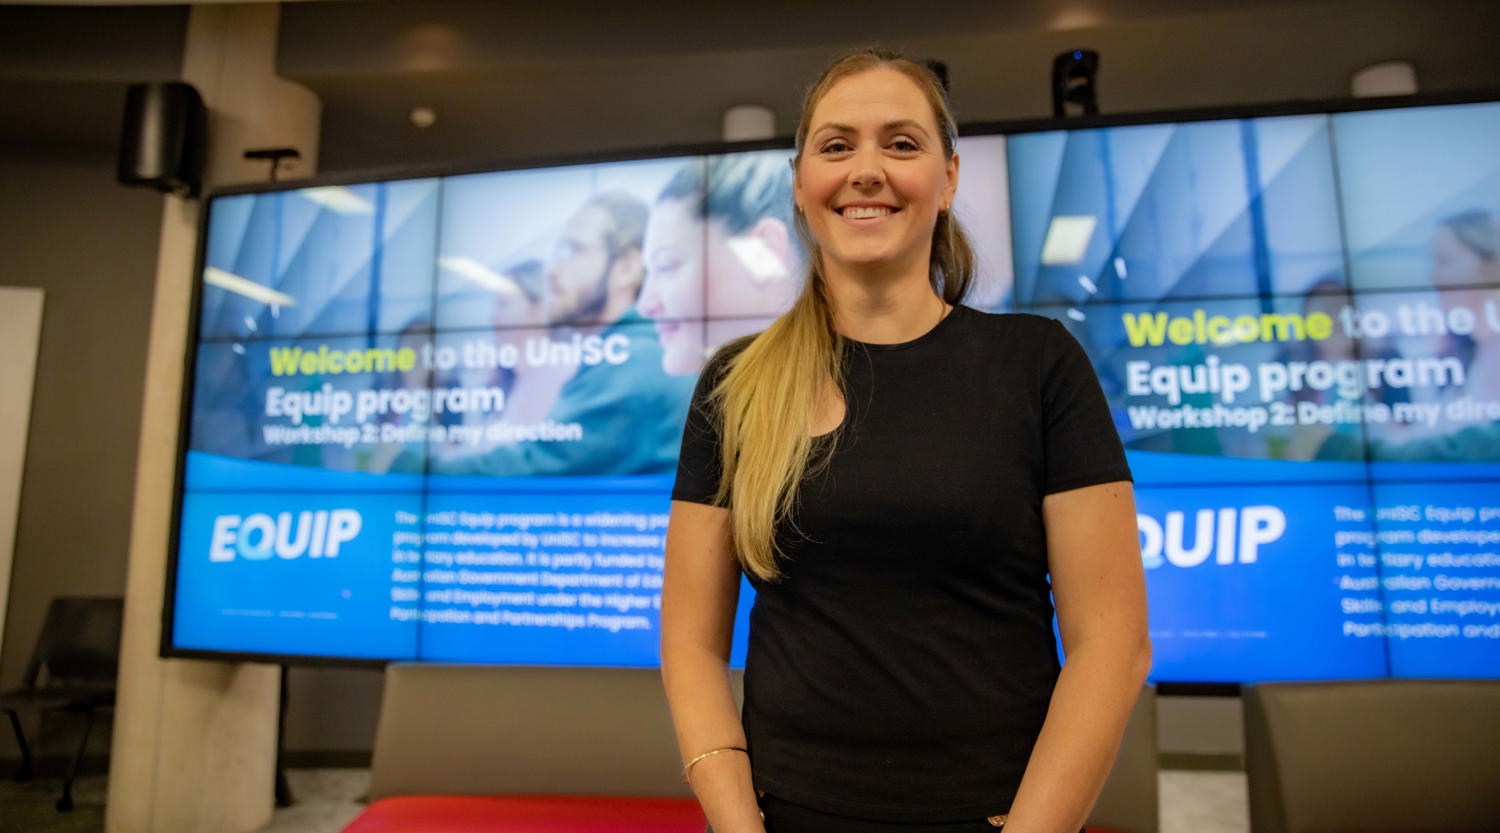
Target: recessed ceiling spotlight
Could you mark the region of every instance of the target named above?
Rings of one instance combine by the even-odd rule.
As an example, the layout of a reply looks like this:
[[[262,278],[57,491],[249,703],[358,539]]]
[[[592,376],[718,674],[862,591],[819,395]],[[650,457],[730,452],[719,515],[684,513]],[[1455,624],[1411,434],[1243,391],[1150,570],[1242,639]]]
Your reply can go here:
[[[411,123],[416,127],[420,129],[425,129],[431,127],[436,121],[437,117],[435,112],[432,108],[424,106],[416,106],[411,109],[409,116]]]

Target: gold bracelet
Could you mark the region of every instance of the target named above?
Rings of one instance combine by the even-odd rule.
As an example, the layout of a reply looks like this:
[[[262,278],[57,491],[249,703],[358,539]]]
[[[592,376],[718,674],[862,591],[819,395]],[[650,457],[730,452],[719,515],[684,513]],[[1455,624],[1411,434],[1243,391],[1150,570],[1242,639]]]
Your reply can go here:
[[[689,783],[689,775],[692,768],[701,761],[707,758],[721,753],[735,751],[746,753],[748,756],[748,751],[745,747],[737,746],[722,747],[715,748],[698,755],[687,762],[682,769],[682,779],[685,783]]]

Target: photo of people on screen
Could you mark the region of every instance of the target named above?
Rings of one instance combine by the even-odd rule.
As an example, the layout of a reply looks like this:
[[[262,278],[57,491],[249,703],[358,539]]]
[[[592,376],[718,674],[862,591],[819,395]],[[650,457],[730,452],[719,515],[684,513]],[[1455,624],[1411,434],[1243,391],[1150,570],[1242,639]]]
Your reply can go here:
[[[1500,231],[1490,213],[1481,209],[1471,209],[1444,217],[1438,222],[1430,243],[1430,279],[1434,289],[1455,291],[1443,293],[1449,305],[1461,305],[1482,315],[1488,303],[1493,305],[1498,294],[1479,287],[1500,288]],[[1474,328],[1471,332],[1445,332],[1440,335],[1437,355],[1455,357],[1467,367],[1465,388],[1487,392],[1487,398],[1500,400],[1500,346],[1493,343],[1500,333],[1493,324]]]
[[[537,326],[545,323],[548,274],[547,265],[540,259],[532,258],[514,264],[503,270],[501,280],[495,293],[495,304],[492,316],[493,323],[496,329]]]
[[[1418,392],[1417,407],[1431,409],[1429,418],[1406,424],[1397,423],[1370,425],[1368,459],[1392,462],[1500,462],[1500,258],[1496,258],[1500,234],[1492,215],[1483,209],[1470,209],[1444,217],[1435,223],[1429,250],[1432,292],[1376,296],[1367,306],[1393,308],[1387,316],[1400,324],[1404,342],[1418,346],[1412,351],[1443,371],[1437,382]],[[1319,459],[1358,459],[1360,450],[1348,437],[1332,436],[1317,451]]]
[[[1400,353],[1389,338],[1353,338],[1341,326],[1333,328],[1326,339],[1288,342],[1276,355],[1277,362],[1312,366],[1329,365],[1347,365],[1368,357],[1389,360],[1400,358]],[[1341,433],[1349,442],[1364,442],[1365,430],[1361,421],[1315,422],[1306,425],[1299,418],[1287,438],[1280,443],[1279,456],[1285,459],[1306,460],[1317,456],[1319,448],[1331,432]],[[1353,304],[1347,283],[1341,274],[1333,272],[1317,277],[1303,295],[1300,314],[1304,320],[1320,314],[1331,321],[1340,321]],[[1352,395],[1337,386],[1317,387],[1309,385],[1291,391],[1287,401],[1301,413],[1308,405],[1318,407],[1358,404],[1360,397],[1357,391]],[[1410,390],[1403,388],[1381,387],[1364,391],[1365,400],[1389,406],[1410,401]]]
[[[443,385],[445,381],[437,378],[431,369],[418,362],[404,369],[392,368],[377,376],[374,385],[378,389],[417,391]],[[393,347],[399,354],[403,349],[419,356],[430,344],[432,339],[432,321],[425,313],[412,316],[396,335]],[[410,412],[392,412],[380,415],[379,420],[382,424],[402,425],[419,420]]]
[[[792,228],[791,172],[784,150],[713,157],[706,162],[689,162],[664,186],[653,205],[645,236],[646,277],[638,306],[641,313],[654,320],[663,351],[664,370],[673,375],[697,374],[706,359],[701,318],[772,318],[788,308],[798,289],[804,254]]]
[[[1463,393],[1487,400],[1500,400],[1500,314],[1496,314],[1500,299],[1500,223],[1489,211],[1472,209],[1448,216],[1438,222],[1431,243],[1431,282],[1442,296],[1446,307],[1462,307],[1475,319],[1474,326],[1454,328],[1443,334],[1439,354],[1458,357],[1466,367],[1465,384],[1449,393]]]
[[[1473,209],[1447,216],[1438,222],[1430,244],[1431,265],[1430,278],[1434,288],[1441,289],[1500,285],[1500,234],[1489,212],[1479,209]]]
[[[552,258],[545,264],[545,315],[551,329],[495,329],[496,340],[514,337],[528,344],[510,377],[505,405],[494,422],[484,427],[484,443],[433,444],[403,449],[390,469],[450,475],[511,476],[550,475],[614,475],[668,472],[675,464],[681,424],[694,380],[668,376],[662,369],[662,347],[636,305],[643,277],[642,244],[650,209],[641,198],[618,189],[592,195],[563,221]],[[504,296],[496,301],[496,323],[529,313]],[[591,357],[572,347],[581,343],[600,347],[600,355]]]

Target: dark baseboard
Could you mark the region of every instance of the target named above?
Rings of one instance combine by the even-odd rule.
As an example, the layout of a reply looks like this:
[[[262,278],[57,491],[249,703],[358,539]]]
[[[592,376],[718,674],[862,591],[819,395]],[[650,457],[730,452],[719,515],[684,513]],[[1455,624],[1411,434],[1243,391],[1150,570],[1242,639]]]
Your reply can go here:
[[[366,769],[371,766],[372,754],[371,750],[287,750],[284,754],[284,764],[289,769]]]
[[[288,769],[366,769],[371,766],[372,754],[369,750],[289,750],[285,756],[285,763]],[[72,762],[71,756],[59,754],[44,754],[33,759],[33,778],[63,778]],[[89,776],[107,774],[109,767],[109,756],[105,754],[90,754],[85,756],[80,765],[79,776]],[[0,778],[12,780],[20,769],[20,756],[0,757]]]
[[[60,778],[64,777],[72,763],[71,755],[55,754],[38,755],[33,760],[33,778]],[[108,754],[86,754],[80,763],[79,776],[103,775],[108,772],[109,758]],[[21,760],[19,756],[0,758],[0,778],[13,779],[20,770]]]
[[[1162,770],[1206,771],[1227,771],[1236,772],[1245,770],[1242,756],[1235,754],[1171,753],[1162,753],[1159,757],[1159,765]]]

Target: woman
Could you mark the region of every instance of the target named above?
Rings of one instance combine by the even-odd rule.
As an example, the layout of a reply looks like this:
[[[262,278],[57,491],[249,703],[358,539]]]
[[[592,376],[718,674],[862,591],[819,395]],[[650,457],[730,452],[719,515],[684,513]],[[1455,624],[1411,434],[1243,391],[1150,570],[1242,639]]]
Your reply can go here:
[[[959,170],[953,122],[935,77],[919,63],[866,50],[836,61],[808,93],[796,138],[794,200],[810,259],[808,282],[793,308],[760,336],[725,350],[705,369],[688,422],[669,526],[662,618],[663,674],[688,778],[716,833],[844,831],[1077,831],[1096,798],[1149,664],[1142,574],[1128,470],[1096,380],[1082,351],[1057,322],[1030,316],[994,316],[958,305],[973,272],[968,244],[949,213]],[[741,568],[759,591],[751,616],[743,722],[733,702],[725,668]],[[1054,595],[1068,665],[1059,674],[1048,590]]]
[[[1465,305],[1484,322],[1486,305],[1496,305],[1500,287],[1500,235],[1488,211],[1472,209],[1443,218],[1438,222],[1430,246],[1431,260],[1430,279],[1440,295],[1438,301],[1446,307]],[[1472,380],[1479,374],[1475,392],[1493,398],[1500,393],[1497,372],[1500,368],[1495,329],[1482,324],[1470,333],[1445,333],[1440,338],[1436,349],[1439,356],[1456,358],[1469,369],[1468,378]]]
[[[637,306],[642,315],[654,319],[663,349],[663,370],[672,375],[698,374],[704,363],[703,318],[767,318],[785,312],[797,288],[792,276],[802,257],[791,230],[791,178],[783,152],[755,152],[709,159],[706,182],[703,163],[691,163],[680,170],[659,193],[645,233],[644,256],[647,274]]]
[[[1371,460],[1383,462],[1478,463],[1500,462],[1500,420],[1495,419],[1494,403],[1500,400],[1500,329],[1493,323],[1500,315],[1500,234],[1487,211],[1470,210],[1439,220],[1431,245],[1432,263],[1430,277],[1437,291],[1422,303],[1441,305],[1450,321],[1456,308],[1465,308],[1474,323],[1470,333],[1447,332],[1434,339],[1437,359],[1456,360],[1462,365],[1462,382],[1443,387],[1431,404],[1441,406],[1442,417],[1434,424],[1371,426],[1368,443],[1332,431],[1317,448],[1317,460]]]
[[[1489,213],[1478,208],[1448,216],[1439,221],[1430,244],[1430,280],[1435,288],[1444,289],[1494,285],[1500,281],[1500,248],[1497,244],[1498,235]]]

